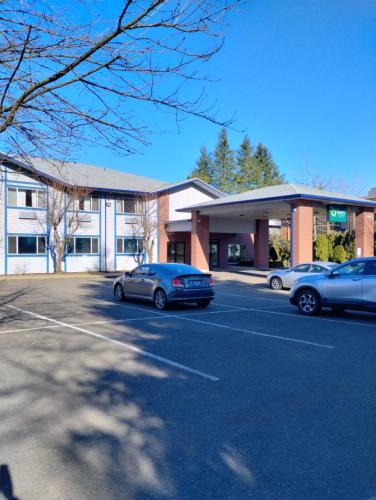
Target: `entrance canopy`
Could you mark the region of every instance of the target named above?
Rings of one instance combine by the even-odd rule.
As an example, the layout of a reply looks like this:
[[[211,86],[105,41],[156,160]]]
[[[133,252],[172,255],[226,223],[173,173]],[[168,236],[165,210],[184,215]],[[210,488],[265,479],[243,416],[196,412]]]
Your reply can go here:
[[[345,205],[350,208],[355,212],[359,211],[362,207],[369,207],[376,208],[376,202],[365,198],[325,191],[307,186],[295,184],[285,184],[267,187],[228,196],[207,202],[182,208],[178,211],[185,212],[190,212],[199,211],[201,215],[231,218],[246,217],[256,219],[283,219],[290,218],[292,208],[300,204],[304,201],[309,202],[312,206],[317,208],[329,205]]]
[[[291,259],[293,264],[312,260],[313,222],[314,216],[329,213],[332,221],[341,222],[347,219],[347,214],[352,213],[355,220],[356,242],[355,240],[356,256],[366,256],[373,255],[374,235],[374,214],[376,207],[376,202],[365,198],[326,191],[303,185],[293,184],[283,184],[254,190],[227,196],[178,209],[179,212],[192,213],[192,234],[197,234],[201,256],[198,262],[206,262],[205,249],[207,245],[202,238],[206,238],[205,234],[209,232],[213,226],[234,232],[239,231],[239,225],[255,234],[255,264],[261,267],[267,267],[269,258],[268,239],[269,220],[274,219],[289,221],[291,228]]]

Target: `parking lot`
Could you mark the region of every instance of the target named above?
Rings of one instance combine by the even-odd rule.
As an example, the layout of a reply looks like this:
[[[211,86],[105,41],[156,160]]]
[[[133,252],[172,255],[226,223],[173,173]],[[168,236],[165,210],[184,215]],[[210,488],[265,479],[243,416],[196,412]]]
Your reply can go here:
[[[324,311],[319,317],[304,317],[288,302],[288,292],[272,292],[259,277],[223,273],[216,276],[216,299],[206,311],[183,304],[159,313],[152,305],[136,302],[116,303],[112,296],[112,280],[106,277],[25,279],[7,280],[1,284],[0,365],[0,493],[10,492],[19,499],[123,499],[144,498],[367,499],[376,498],[375,444],[376,376],[376,316],[358,313],[336,314]]]

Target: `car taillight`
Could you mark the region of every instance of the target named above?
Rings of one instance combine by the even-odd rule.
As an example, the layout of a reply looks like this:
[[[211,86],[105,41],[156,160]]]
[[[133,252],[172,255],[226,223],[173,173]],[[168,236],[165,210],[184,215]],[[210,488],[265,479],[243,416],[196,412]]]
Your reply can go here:
[[[182,280],[178,278],[174,278],[173,280],[172,278],[172,286],[178,288],[184,288],[184,284]]]
[[[214,284],[214,279],[215,278],[211,277],[209,279],[209,286],[213,286]]]

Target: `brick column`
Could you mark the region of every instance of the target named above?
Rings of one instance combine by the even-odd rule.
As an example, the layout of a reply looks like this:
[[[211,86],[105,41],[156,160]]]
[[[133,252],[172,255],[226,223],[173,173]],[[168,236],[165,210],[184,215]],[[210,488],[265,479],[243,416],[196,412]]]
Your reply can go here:
[[[374,209],[368,207],[363,209],[358,213],[356,214],[355,231],[355,257],[368,257],[374,255]]]
[[[269,220],[256,220],[256,229],[254,247],[254,261],[255,267],[259,267],[261,268],[265,267],[269,267]]]
[[[209,217],[201,215],[197,212],[192,212],[192,219],[191,242],[191,265],[201,270],[209,270]]]
[[[300,263],[312,261],[313,259],[313,207],[305,203],[299,203],[292,211],[291,242],[292,266]]]
[[[165,228],[165,225],[169,219],[169,196],[170,195],[166,194],[159,197],[159,225],[158,229],[159,237],[159,242],[158,263],[167,263],[167,243],[169,239],[167,232]]]

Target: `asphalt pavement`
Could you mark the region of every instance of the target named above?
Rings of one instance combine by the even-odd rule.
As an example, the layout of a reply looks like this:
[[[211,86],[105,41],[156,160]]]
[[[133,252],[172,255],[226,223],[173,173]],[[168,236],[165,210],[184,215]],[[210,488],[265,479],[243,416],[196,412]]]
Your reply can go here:
[[[371,499],[376,497],[375,435],[376,385],[376,316],[358,313],[335,314],[328,311],[315,318],[303,317],[288,301],[288,293],[268,290],[262,277],[222,273],[217,275],[216,299],[206,311],[187,304],[159,312],[150,304],[128,301],[118,305],[112,297],[112,279],[79,277],[69,279],[7,280],[0,284],[0,496],[25,500],[80,499],[242,499]]]

